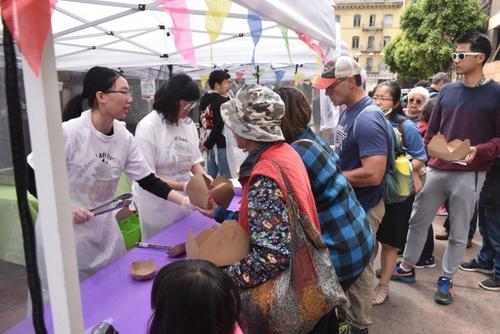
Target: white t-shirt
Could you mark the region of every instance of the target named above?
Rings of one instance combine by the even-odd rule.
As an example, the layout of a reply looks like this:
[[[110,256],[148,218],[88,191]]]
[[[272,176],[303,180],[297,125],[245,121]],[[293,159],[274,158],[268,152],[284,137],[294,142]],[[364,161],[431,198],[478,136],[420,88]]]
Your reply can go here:
[[[163,122],[162,117],[159,113],[153,110],[138,123],[135,134],[139,148],[149,167],[154,171],[157,176],[168,177],[178,181],[185,181],[189,180],[192,166],[203,161],[201,153],[198,146],[199,141],[196,127],[193,121],[189,117],[183,120],[179,120],[178,124],[171,124]]]
[[[199,141],[195,124],[191,119],[179,120],[178,124],[170,124],[162,121],[162,117],[158,112],[152,111],[138,123],[135,134],[138,146],[148,166],[154,171],[157,176],[170,178],[184,183],[189,180],[192,166],[203,161],[198,145]],[[134,182],[133,189],[141,224],[142,239],[147,240],[162,230],[167,226],[189,214],[191,211],[172,202],[165,201],[146,191]]]
[[[91,121],[91,111],[87,110],[79,117],[63,123],[64,145],[68,176],[70,199],[73,206],[81,206],[92,209],[112,199],[123,171],[132,180],[139,180],[149,175],[152,171],[144,162],[133,136],[126,128],[124,122],[113,121],[113,135],[107,136],[96,130]],[[112,212],[108,212],[94,217],[84,224],[74,224],[75,239],[80,280],[96,272],[107,264],[125,253],[125,248],[123,238]],[[37,251],[39,261],[43,261],[43,246],[40,242]],[[40,223],[36,223],[37,240],[41,241]],[[46,281],[46,274],[42,274],[42,281]],[[43,288],[46,289],[46,282],[42,282]],[[45,271],[43,263],[40,268]],[[29,161],[32,165],[30,153]]]

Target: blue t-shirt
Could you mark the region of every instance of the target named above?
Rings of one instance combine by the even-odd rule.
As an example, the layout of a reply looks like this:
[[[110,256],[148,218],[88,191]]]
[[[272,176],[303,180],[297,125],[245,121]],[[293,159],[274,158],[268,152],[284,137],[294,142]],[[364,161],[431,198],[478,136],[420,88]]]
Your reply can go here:
[[[390,147],[390,135],[387,123],[382,113],[377,111],[363,113],[356,122],[356,138],[354,137],[353,128],[354,122],[359,113],[368,106],[372,105],[372,101],[370,97],[366,96],[353,106],[345,110],[341,116],[335,134],[335,141],[336,153],[339,155],[341,168],[345,171],[356,169],[362,167],[361,158],[376,155],[384,155],[388,156],[388,147]],[[353,187],[358,200],[366,212],[378,204],[382,197],[380,185],[376,186],[370,186],[361,188]]]

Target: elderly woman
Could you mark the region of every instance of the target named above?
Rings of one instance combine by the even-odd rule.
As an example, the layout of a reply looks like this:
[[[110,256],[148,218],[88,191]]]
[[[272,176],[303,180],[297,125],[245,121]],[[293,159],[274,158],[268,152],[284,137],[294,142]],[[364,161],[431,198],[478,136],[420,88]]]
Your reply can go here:
[[[428,90],[422,87],[415,87],[409,91],[408,96],[408,102],[407,107],[405,111],[405,116],[416,124],[419,119],[421,109],[426,105],[429,99],[429,94]]]
[[[226,271],[238,287],[243,290],[255,287],[277,276],[289,266],[293,255],[296,259],[307,255],[304,248],[293,250],[291,243],[290,214],[287,202],[289,192],[294,195],[298,208],[319,232],[319,223],[316,207],[307,172],[300,157],[291,146],[285,143],[281,127],[281,120],[285,112],[284,104],[279,95],[267,88],[254,84],[242,86],[234,99],[221,106],[222,117],[226,126],[233,132],[238,147],[248,151],[248,156],[240,168],[240,181],[243,187],[241,203],[239,212],[230,212],[220,206],[211,210],[200,210],[203,214],[214,217],[220,222],[236,217],[244,229],[248,231],[250,238],[250,249],[248,255],[240,261],[228,267]],[[327,333],[327,326],[323,323],[329,319],[321,319],[311,333]],[[289,183],[289,190],[285,183],[285,176]],[[300,316],[291,314],[290,318]],[[265,331],[255,331],[264,334]]]

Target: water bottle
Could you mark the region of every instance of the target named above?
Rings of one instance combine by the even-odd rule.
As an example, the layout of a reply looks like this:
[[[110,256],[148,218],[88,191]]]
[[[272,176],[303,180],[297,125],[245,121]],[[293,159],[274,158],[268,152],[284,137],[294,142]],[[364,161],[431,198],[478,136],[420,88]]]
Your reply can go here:
[[[412,189],[410,188],[410,184],[409,180],[411,175],[411,167],[410,162],[406,156],[398,156],[395,160],[395,169],[402,175],[398,175],[397,182],[400,196],[410,196]]]

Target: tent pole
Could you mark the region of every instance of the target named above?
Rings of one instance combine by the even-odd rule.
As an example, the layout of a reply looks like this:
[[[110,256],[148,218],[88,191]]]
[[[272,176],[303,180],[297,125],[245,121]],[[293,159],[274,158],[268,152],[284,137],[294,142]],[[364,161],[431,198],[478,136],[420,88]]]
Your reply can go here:
[[[61,114],[52,33],[49,31],[44,50],[39,77],[36,76],[23,58],[23,73],[31,140],[35,167],[36,183],[39,197],[40,209],[38,222],[42,227],[42,236],[45,252],[45,259],[48,276],[53,323],[55,333],[83,333],[82,309],[71,211],[67,174],[64,151],[64,143],[61,125]]]

